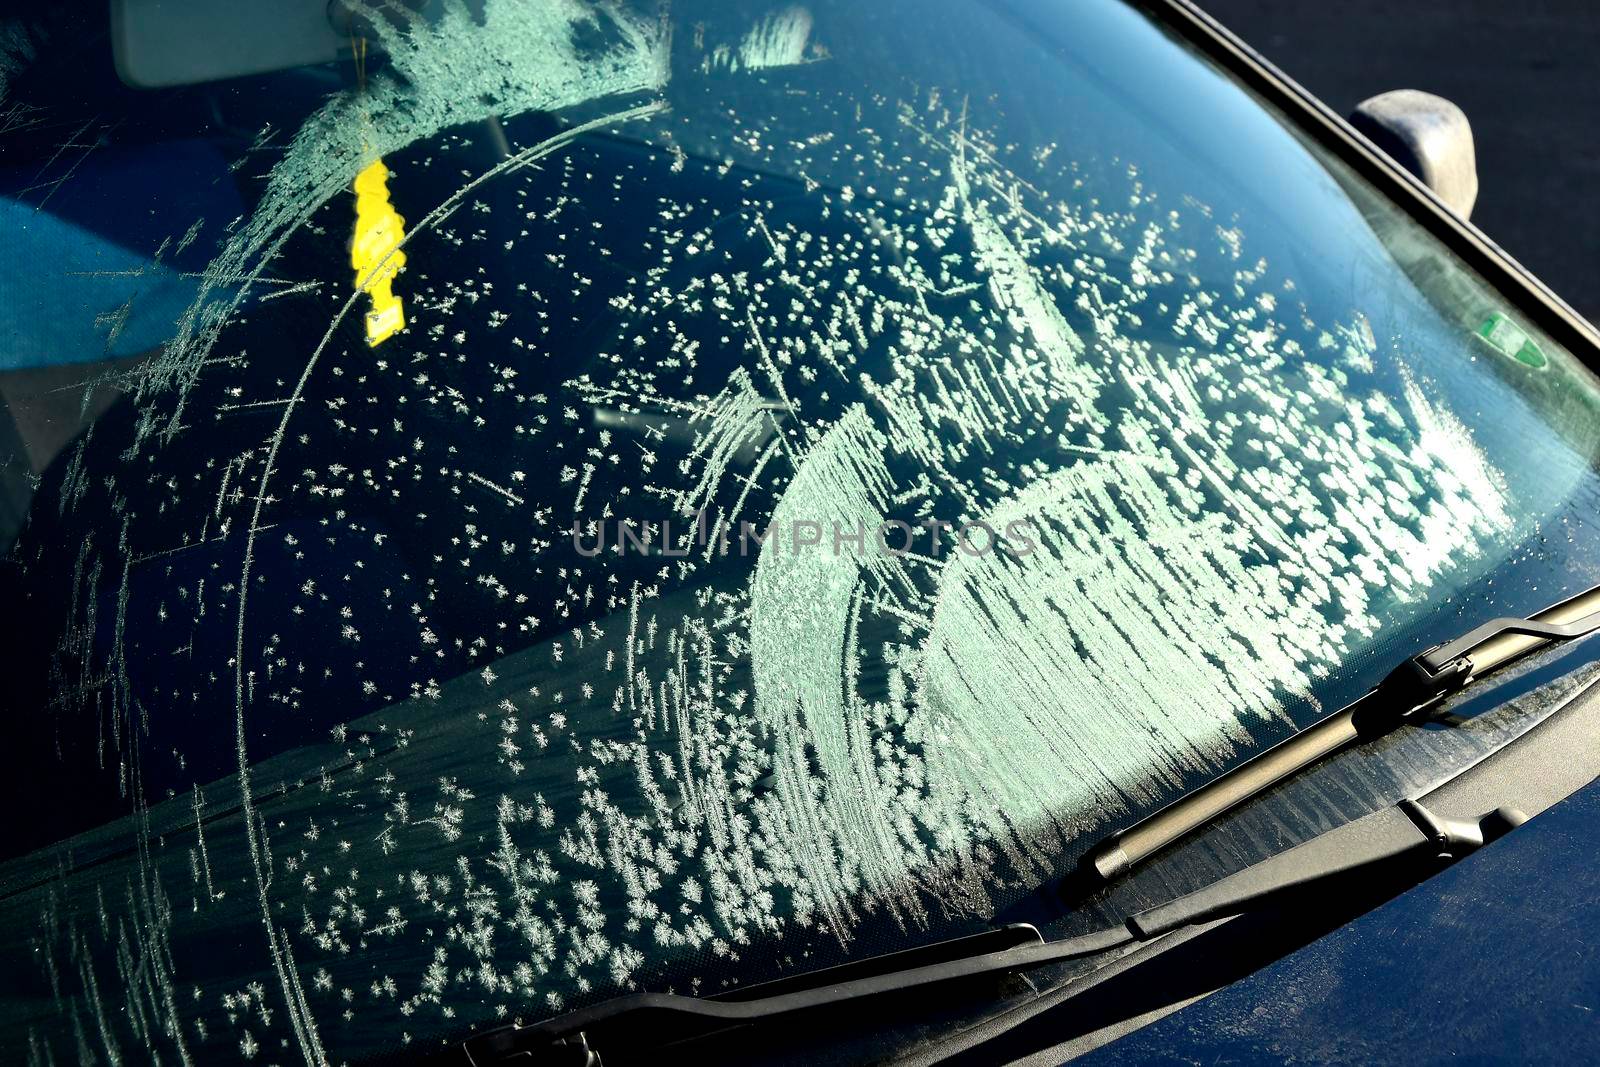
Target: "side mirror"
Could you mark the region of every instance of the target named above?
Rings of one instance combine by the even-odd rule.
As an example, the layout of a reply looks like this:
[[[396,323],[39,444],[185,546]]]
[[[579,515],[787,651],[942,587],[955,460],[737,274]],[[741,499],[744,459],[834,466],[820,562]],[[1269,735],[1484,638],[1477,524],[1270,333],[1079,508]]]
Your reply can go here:
[[[1422,91],[1402,89],[1386,92],[1361,102],[1348,118],[1352,125],[1403,167],[1415,175],[1461,217],[1469,218],[1478,190],[1474,143],[1470,125],[1463,111],[1449,100]]]

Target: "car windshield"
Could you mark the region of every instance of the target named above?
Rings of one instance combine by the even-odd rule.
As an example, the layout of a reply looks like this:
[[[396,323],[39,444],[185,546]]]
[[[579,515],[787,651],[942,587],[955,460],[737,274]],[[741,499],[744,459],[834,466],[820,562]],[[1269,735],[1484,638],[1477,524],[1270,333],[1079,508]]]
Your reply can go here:
[[[1495,615],[1522,615],[1595,583],[1597,383],[1573,356],[1362,179],[1139,10],[1113,0],[637,4],[501,0],[370,10],[314,2],[261,5],[276,43],[307,33],[326,53],[251,63],[195,42],[254,5],[117,3],[0,23],[0,590],[6,606],[1,1038],[10,1060],[349,1062],[638,989],[706,993],[972,930],[1071,865],[1087,845],[1353,699],[1402,656]]]

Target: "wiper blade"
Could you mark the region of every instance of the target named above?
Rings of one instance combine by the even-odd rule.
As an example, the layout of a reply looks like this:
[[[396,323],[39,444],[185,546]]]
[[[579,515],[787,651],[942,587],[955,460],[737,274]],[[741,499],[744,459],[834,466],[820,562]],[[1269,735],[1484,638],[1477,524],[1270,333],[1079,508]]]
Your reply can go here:
[[[1447,817],[1409,800],[1341,826],[1174,901],[1135,914],[1118,926],[1072,938],[1046,941],[1032,925],[1020,924],[740,991],[737,999],[643,993],[614,998],[532,1026],[504,1026],[464,1042],[465,1061],[475,1067],[525,1062],[601,1067],[606,1037],[622,1041],[633,1050],[657,1048],[666,1041],[704,1035],[728,1027],[758,1023],[802,1011],[979,976],[1024,971],[1059,962],[1096,956],[1159,937],[1179,928],[1239,914],[1299,890],[1322,888],[1343,877],[1365,876],[1401,861],[1456,859],[1525,821],[1521,812],[1503,808],[1472,818]]]
[[[1047,943],[1033,925],[1019,924],[806,974],[796,979],[749,987],[736,994],[739,999],[642,992],[610,999],[534,1025],[502,1027],[471,1038],[461,1046],[473,1067],[521,1062],[517,1056],[531,1056],[530,1063],[570,1063],[577,1067],[598,1067],[600,1060],[588,1042],[606,1034],[615,1036],[628,1026],[636,1046],[639,1035],[646,1035],[645,1047],[656,1047],[667,1040],[710,1033],[731,1026],[754,1023],[804,1010],[966,978],[1021,970],[1099,954],[1135,940],[1131,932],[1120,927]],[[794,987],[764,996],[770,986]],[[840,981],[840,972],[854,972],[859,976]]]
[[[1600,630],[1600,589],[1599,585],[1527,618],[1496,618],[1459,637],[1405,660],[1374,689],[1344,708],[1181,797],[1159,811],[1091,848],[1080,861],[1078,890],[1092,888],[1115,879],[1135,865],[1240,804],[1325,757],[1358,741],[1369,741],[1412,720],[1450,694],[1514,660],[1554,642],[1575,639]]]

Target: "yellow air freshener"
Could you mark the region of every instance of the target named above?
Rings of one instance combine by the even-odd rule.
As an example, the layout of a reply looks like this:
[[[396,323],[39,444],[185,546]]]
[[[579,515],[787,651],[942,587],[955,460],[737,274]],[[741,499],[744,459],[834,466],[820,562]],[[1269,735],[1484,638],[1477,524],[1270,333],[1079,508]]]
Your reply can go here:
[[[351,264],[355,271],[356,287],[370,296],[372,306],[365,318],[368,346],[376,346],[405,326],[402,299],[391,291],[392,282],[405,262],[405,254],[398,248],[404,236],[404,220],[390,204],[387,190],[388,169],[380,158],[362,170],[354,182],[357,217],[351,248]]]

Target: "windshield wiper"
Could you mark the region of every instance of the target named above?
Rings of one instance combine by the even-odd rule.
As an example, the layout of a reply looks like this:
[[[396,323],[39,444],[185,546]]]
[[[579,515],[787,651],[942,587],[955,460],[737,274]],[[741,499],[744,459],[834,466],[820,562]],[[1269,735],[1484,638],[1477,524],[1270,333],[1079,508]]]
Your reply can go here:
[[[1386,734],[1484,675],[1552,642],[1575,639],[1600,630],[1600,585],[1529,617],[1494,619],[1453,640],[1431,648],[1404,661],[1376,687],[1346,707],[1175,800],[1170,805],[1091,848],[1079,863],[1080,890],[1107,883],[1138,863],[1275,784],[1342,748]]]
[[[1412,861],[1455,860],[1525,821],[1521,812],[1506,807],[1464,818],[1435,812],[1416,801],[1407,800],[1329,831],[1181,898],[1129,916],[1121,925],[1075,937],[1046,942],[1034,926],[1019,924],[740,990],[737,994],[709,998],[657,993],[639,993],[611,999],[538,1024],[497,1028],[464,1042],[465,1062],[477,1067],[521,1062],[600,1067],[607,1037],[639,1050],[732,1027],[759,1023],[797,1012],[979,976],[1025,971],[1051,964],[1101,955],[1156,938],[1177,929],[1243,913],[1301,890],[1322,889],[1344,877],[1370,876],[1377,869]]]
[[[1047,942],[1032,925],[1019,924],[709,997],[647,992],[616,997],[531,1026],[509,1025],[470,1038],[459,1047],[472,1067],[524,1062],[601,1067],[601,1057],[591,1042],[601,1036],[648,1048],[818,1008],[980,976],[1016,972],[1115,952],[1185,927],[1244,913],[1293,894],[1415,862],[1457,859],[1520,824],[1526,817],[1515,808],[1499,807],[1480,815],[1433,811],[1422,799],[1406,801],[1337,827],[1190,894],[1130,916],[1121,925],[1075,937]],[[1097,878],[1108,879],[1228,809],[1345,745],[1386,732],[1486,673],[1551,642],[1579,638],[1600,629],[1600,586],[1526,619],[1500,618],[1406,660],[1360,700],[1197,790],[1086,854],[1084,867]]]

